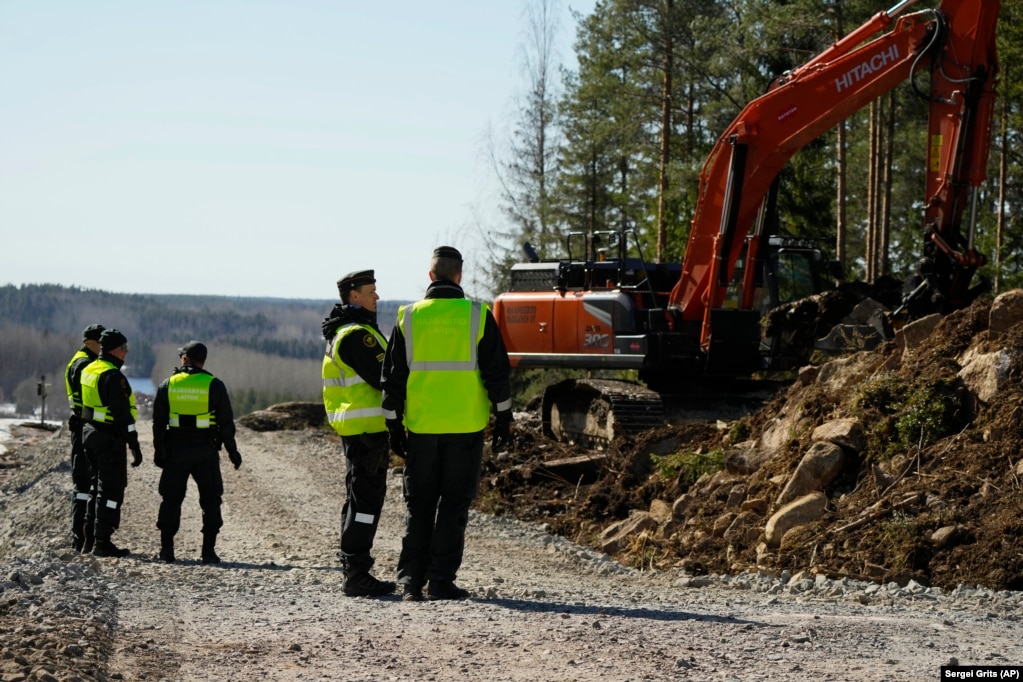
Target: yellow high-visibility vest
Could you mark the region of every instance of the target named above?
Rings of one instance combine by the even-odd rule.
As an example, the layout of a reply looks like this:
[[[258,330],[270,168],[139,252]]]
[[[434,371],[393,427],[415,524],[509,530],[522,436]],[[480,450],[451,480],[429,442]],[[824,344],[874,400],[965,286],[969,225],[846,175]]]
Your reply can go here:
[[[109,406],[102,403],[99,393],[99,384],[101,376],[110,371],[118,371],[118,367],[108,360],[98,358],[84,368],[82,374],[82,399],[83,411],[82,418],[100,424],[113,423],[114,418],[109,410]],[[137,411],[133,392],[129,397],[130,410],[132,421],[136,421]],[[129,430],[134,431],[133,425]]]
[[[80,413],[82,407],[81,384],[73,387],[71,384],[71,367],[79,360],[90,356],[84,349],[79,349],[71,358],[65,370],[65,380],[66,392],[69,403],[69,409],[75,414]]]
[[[370,326],[351,322],[341,327],[327,346],[321,369],[323,384],[323,400],[329,424],[339,435],[346,436],[383,432],[386,427],[383,411],[381,407],[382,395],[381,391],[368,384],[356,371],[341,358],[339,351],[343,339],[355,330],[365,330],[375,338],[382,349],[386,349],[386,341],[381,334]]]
[[[216,415],[209,410],[210,385],[214,377],[206,372],[177,372],[168,379],[168,392],[169,412],[168,427],[173,428],[185,428],[208,429],[216,426]]]
[[[468,433],[483,431],[489,420],[490,402],[479,371],[478,344],[483,335],[487,308],[482,304],[466,299],[438,299],[425,299],[399,309],[397,322],[405,340],[406,358],[409,370],[404,417],[408,431],[425,434]]]

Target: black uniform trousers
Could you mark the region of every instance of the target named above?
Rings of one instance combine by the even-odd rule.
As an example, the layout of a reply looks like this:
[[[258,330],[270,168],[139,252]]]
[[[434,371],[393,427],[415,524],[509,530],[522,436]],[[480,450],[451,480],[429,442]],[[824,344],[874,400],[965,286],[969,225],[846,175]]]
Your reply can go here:
[[[109,541],[114,531],[119,527],[124,494],[127,483],[127,442],[120,436],[88,423],[83,428],[84,454],[95,468],[95,493],[92,503],[95,509],[94,537],[99,541]]]
[[[186,495],[189,477],[195,480],[198,490],[200,507],[202,514],[202,533],[215,535],[223,525],[221,510],[222,498],[224,491],[218,451],[205,436],[198,438],[181,438],[171,433],[168,451],[161,475],[158,489],[162,499],[158,514],[157,527],[162,531],[173,535],[178,531],[180,524],[181,507]]]
[[[83,430],[84,424],[80,417],[72,415],[68,421],[71,440],[71,459],[73,490],[72,494],[71,531],[73,538],[77,541],[83,540],[86,534],[91,535],[95,520],[96,469],[85,451],[83,440]]]
[[[397,571],[399,584],[420,587],[428,580],[454,580],[462,561],[469,508],[479,489],[484,438],[481,432],[460,434],[408,434],[408,447],[403,479],[406,510],[406,525]]]
[[[346,499],[342,507],[340,531],[340,558],[346,573],[368,572],[374,564],[371,551],[386,493],[386,479],[389,461],[389,446],[386,432],[381,432],[342,437],[342,449],[345,456],[345,477]]]

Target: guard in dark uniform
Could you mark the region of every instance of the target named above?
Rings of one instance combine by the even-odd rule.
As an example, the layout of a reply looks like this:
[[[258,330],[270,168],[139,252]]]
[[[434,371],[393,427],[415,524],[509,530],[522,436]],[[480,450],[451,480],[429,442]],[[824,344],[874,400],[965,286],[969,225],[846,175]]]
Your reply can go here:
[[[510,444],[511,407],[510,364],[501,333],[488,307],[466,298],[461,287],[463,261],[459,250],[444,245],[433,252],[425,299],[399,309],[382,369],[382,401],[392,451],[406,459],[403,475],[406,523],[397,573],[405,601],[422,601],[426,597],[432,600],[465,599],[469,593],[454,582],[462,561],[470,506],[478,491],[485,434],[492,406],[495,414],[491,445],[495,452]]]
[[[157,388],[153,410],[154,464],[163,469],[159,484],[162,501],[158,514],[157,526],[161,532],[160,559],[171,564],[175,561],[174,538],[180,526],[181,506],[185,498],[189,476],[196,481],[202,518],[203,541],[200,560],[204,563],[221,563],[214,546],[223,522],[221,511],[223,485],[218,452],[223,445],[236,471],[242,465],[242,458],[237,448],[233,412],[226,385],[203,368],[208,354],[207,346],[197,341],[192,341],[179,349],[180,367]]]
[[[127,338],[118,329],[106,329],[100,336],[101,351],[99,357],[83,369],[81,374],[83,434],[84,451],[96,469],[96,485],[94,501],[96,516],[93,532],[94,542],[93,555],[107,557],[124,557],[130,553],[129,549],[116,547],[110,538],[119,525],[127,478],[127,449],[133,453],[132,467],[140,466],[143,458],[136,429],[136,406],[131,387],[121,370],[128,352]]]
[[[328,343],[322,365],[323,399],[329,423],[341,437],[345,463],[346,500],[342,508],[339,556],[343,564],[345,576],[342,589],[347,596],[378,596],[394,592],[395,582],[379,580],[370,574],[374,561],[371,552],[385,496],[389,454],[388,441],[381,403],[380,378],[386,343],[377,325],[376,314],[377,295],[373,269],[349,273],[337,282],[341,303],[335,306],[322,325],[323,334]]]
[[[95,520],[94,490],[95,484],[95,469],[85,453],[82,441],[83,420],[82,415],[81,376],[83,369],[98,357],[101,350],[99,340],[105,326],[98,324],[87,326],[83,332],[82,347],[72,356],[65,370],[65,384],[70,412],[68,423],[71,441],[72,480],[73,484],[71,522],[72,547],[78,552],[91,553],[94,541],[92,530]]]

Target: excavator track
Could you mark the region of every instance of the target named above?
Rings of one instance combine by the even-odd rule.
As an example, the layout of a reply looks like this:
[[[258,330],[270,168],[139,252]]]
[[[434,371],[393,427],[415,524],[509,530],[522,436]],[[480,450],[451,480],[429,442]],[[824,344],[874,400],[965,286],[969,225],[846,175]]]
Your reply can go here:
[[[791,385],[791,380],[747,380],[687,381],[684,392],[660,393],[633,382],[596,379],[564,380],[547,388],[543,400],[543,432],[549,437],[564,442],[573,442],[587,447],[607,445],[616,438],[671,424],[716,420],[732,421],[755,412]]]
[[[572,379],[560,382],[547,388],[543,398],[543,428],[546,435],[560,441],[576,442],[585,445],[606,445],[619,436],[639,432],[665,425],[665,410],[659,394],[632,382],[597,379]]]

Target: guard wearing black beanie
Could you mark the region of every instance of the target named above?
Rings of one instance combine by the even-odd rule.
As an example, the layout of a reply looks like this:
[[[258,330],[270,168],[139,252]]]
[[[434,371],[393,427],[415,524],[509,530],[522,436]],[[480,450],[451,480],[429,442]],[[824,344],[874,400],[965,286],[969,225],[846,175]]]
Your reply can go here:
[[[82,419],[81,374],[85,367],[96,359],[100,352],[99,340],[105,327],[99,324],[91,324],[82,331],[82,347],[72,356],[65,370],[65,385],[71,413],[68,422],[72,448],[71,462],[73,482],[71,536],[73,548],[78,552],[91,553],[93,541],[91,531],[95,519],[94,490],[95,470],[85,453],[82,441],[83,423]]]
[[[131,387],[121,370],[128,352],[128,340],[118,329],[105,329],[99,339],[101,350],[100,356],[83,369],[81,378],[82,392],[83,441],[86,454],[96,467],[95,509],[96,517],[91,534],[94,538],[93,555],[108,557],[123,557],[130,553],[128,549],[116,547],[110,538],[119,525],[127,479],[127,449],[133,453],[132,467],[137,467],[143,459],[136,429],[136,406]]]

